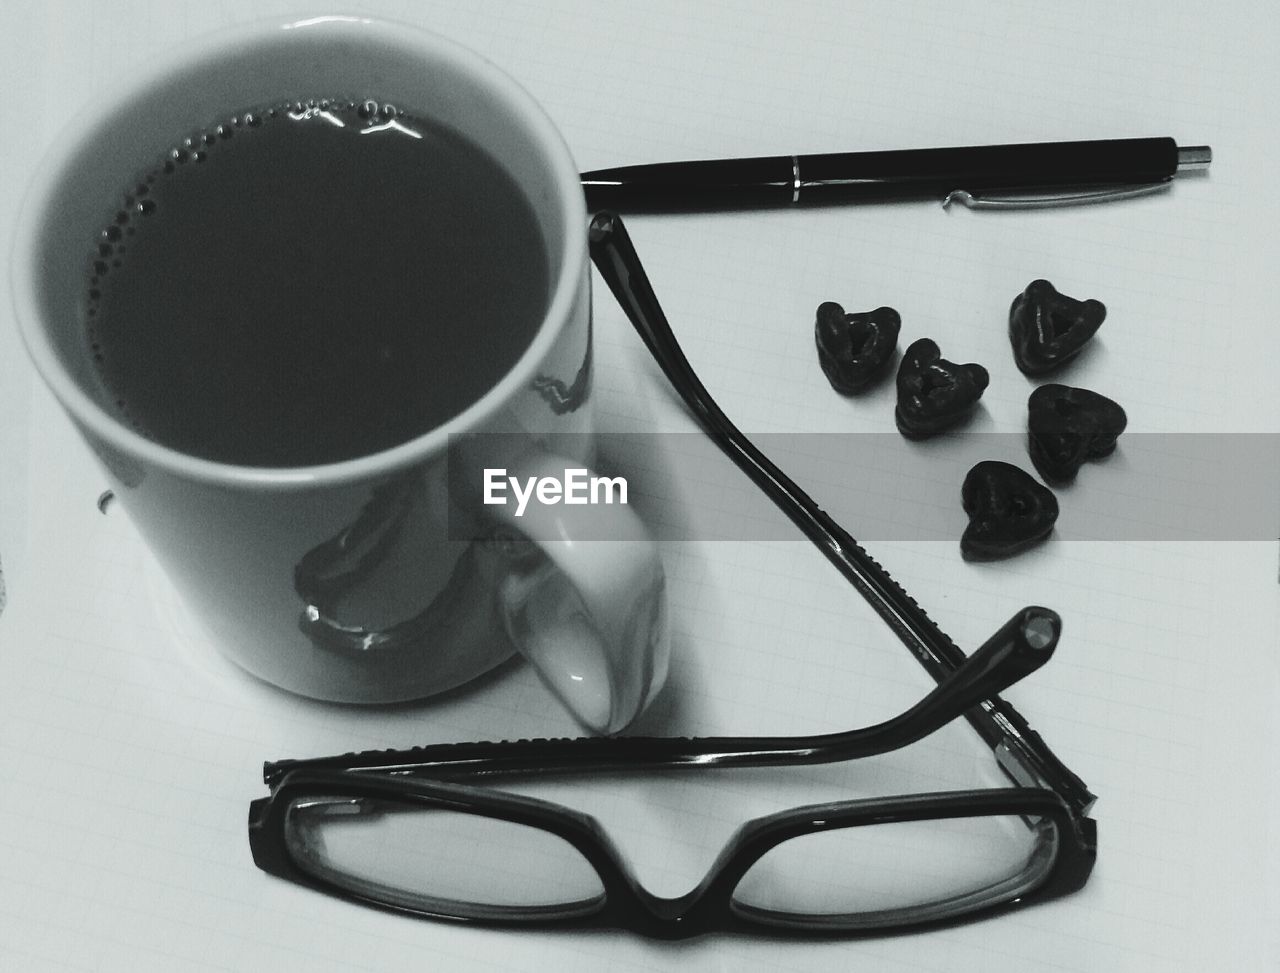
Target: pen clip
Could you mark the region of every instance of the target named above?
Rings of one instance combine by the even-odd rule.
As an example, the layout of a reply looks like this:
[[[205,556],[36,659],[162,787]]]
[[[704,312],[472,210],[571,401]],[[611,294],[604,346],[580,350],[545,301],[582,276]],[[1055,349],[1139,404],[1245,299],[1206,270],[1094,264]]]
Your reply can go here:
[[[1033,195],[975,194],[963,189],[950,191],[942,201],[943,208],[948,209],[952,203],[959,203],[970,209],[1025,209],[1059,207],[1112,201],[1143,196],[1165,191],[1172,185],[1171,180],[1167,179],[1159,182],[1140,184],[1128,184],[1077,192],[1057,192]]]

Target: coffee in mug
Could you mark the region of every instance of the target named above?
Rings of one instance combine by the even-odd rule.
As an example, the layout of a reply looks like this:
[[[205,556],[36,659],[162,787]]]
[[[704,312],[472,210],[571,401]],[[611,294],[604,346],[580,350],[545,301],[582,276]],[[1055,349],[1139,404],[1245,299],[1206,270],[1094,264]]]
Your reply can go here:
[[[527,349],[547,309],[548,259],[533,209],[509,174],[484,149],[456,131],[406,113],[387,101],[309,98],[230,114],[181,139],[122,190],[115,213],[96,239],[86,285],[88,341],[109,401],[145,436],[179,451],[223,463],[267,467],[310,466],[352,459],[404,443],[456,416],[493,386]]]

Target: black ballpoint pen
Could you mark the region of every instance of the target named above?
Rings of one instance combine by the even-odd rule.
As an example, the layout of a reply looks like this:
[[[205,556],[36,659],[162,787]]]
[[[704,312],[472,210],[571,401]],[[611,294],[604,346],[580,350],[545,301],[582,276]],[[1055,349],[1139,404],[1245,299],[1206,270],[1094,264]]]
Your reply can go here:
[[[1212,156],[1209,146],[1178,146],[1173,138],[1162,137],[840,153],[676,162],[628,166],[583,173],[581,177],[589,208],[628,211],[692,211],[766,206],[938,198],[945,204],[960,202],[974,208],[1006,208],[1072,204],[1128,197],[1165,189],[1177,173],[1208,167]]]

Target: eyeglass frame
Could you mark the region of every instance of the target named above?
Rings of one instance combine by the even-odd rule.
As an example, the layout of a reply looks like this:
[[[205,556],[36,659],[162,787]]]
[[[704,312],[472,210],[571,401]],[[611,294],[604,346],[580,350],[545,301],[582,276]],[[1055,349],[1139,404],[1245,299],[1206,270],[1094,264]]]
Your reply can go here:
[[[846,933],[954,920],[1012,905],[1000,900],[937,916],[938,907],[896,910],[900,915],[752,917],[734,909],[731,892],[756,860],[785,840],[834,828],[959,817],[1017,815],[1050,820],[1057,833],[1053,867],[1034,887],[1018,891],[1018,902],[1037,901],[1074,891],[1086,882],[1097,853],[1094,821],[1075,813],[1062,796],[1047,788],[1001,788],[834,802],[796,808],[749,821],[737,830],[699,886],[675,900],[658,897],[643,888],[599,823],[592,817],[562,805],[470,783],[521,774],[554,774],[645,769],[780,766],[836,762],[888,752],[913,743],[1045,664],[1055,651],[1062,626],[1056,613],[1032,605],[1015,615],[943,682],[906,712],[873,726],[838,733],[800,737],[598,738],[448,744],[266,763],[263,776],[272,793],[251,803],[249,821],[250,844],[255,863],[270,874],[346,899],[403,913],[505,926],[549,925],[582,928],[623,928],[659,938],[680,938],[709,932],[769,928],[774,931]],[[571,913],[538,907],[464,906],[449,912],[378,897],[309,870],[290,853],[287,815],[297,801],[380,799],[416,809],[435,808],[484,816],[534,827],[568,841],[596,871],[605,893],[599,908]]]
[[[680,939],[715,932],[793,935],[878,933],[905,928],[946,925],[1069,894],[1086,884],[1097,853],[1091,819],[1076,820],[1067,804],[1051,791],[1034,788],[996,788],[834,802],[798,807],[751,820],[738,827],[700,883],[682,897],[662,898],[644,888],[601,824],[593,816],[549,801],[458,782],[363,772],[300,769],[288,772],[269,797],[255,802],[249,831],[256,864],[266,872],[336,897],[403,914],[510,928],[624,929],[659,939]],[[578,911],[565,914],[565,906],[461,906],[451,911],[417,907],[359,891],[306,870],[291,857],[284,831],[289,808],[309,798],[382,801],[417,810],[434,809],[478,815],[535,828],[563,839],[585,859],[599,878],[603,893]],[[733,893],[743,876],[769,851],[787,840],[840,828],[997,815],[1030,817],[1050,822],[1056,830],[1056,857],[1042,879],[1010,898],[937,914],[939,905],[842,916],[769,912],[734,904]]]
[[[681,938],[714,929],[762,928],[731,911],[731,892],[748,867],[780,842],[832,826],[973,816],[973,812],[1031,815],[1051,819],[1059,836],[1057,859],[1041,883],[1012,899],[940,918],[938,922],[962,920],[1075,891],[1086,883],[1096,858],[1096,823],[1086,815],[1097,798],[1055,755],[1021,715],[992,688],[996,671],[1010,683],[1045,662],[1046,658],[1014,676],[1007,651],[994,649],[1034,611],[1053,619],[1052,650],[1060,632],[1060,619],[1046,609],[1026,608],[968,657],[861,546],[733,425],[700,382],[676,341],[619,216],[606,212],[594,214],[588,238],[592,259],[647,347],[708,435],[797,525],[876,610],[940,687],[901,716],[864,730],[802,738],[626,738],[455,744],[267,763],[263,773],[272,795],[252,802],[248,829],[255,862],[267,872],[338,896],[403,913],[437,915],[361,895],[305,871],[289,857],[284,829],[287,810],[298,795],[401,796],[406,801],[531,824],[568,840],[595,868],[606,890],[603,906],[589,915],[546,920],[550,925],[619,926],[662,938]],[[976,689],[982,692],[962,710],[1016,787],[904,796],[801,807],[750,821],[740,827],[697,889],[676,899],[657,898],[638,884],[597,821],[558,804],[448,781],[459,776],[631,767],[767,765],[830,762],[898,748],[933,731],[925,728]],[[777,930],[858,931],[820,921],[779,924]],[[471,918],[494,924],[527,926],[531,921]],[[877,733],[881,749],[867,746]]]

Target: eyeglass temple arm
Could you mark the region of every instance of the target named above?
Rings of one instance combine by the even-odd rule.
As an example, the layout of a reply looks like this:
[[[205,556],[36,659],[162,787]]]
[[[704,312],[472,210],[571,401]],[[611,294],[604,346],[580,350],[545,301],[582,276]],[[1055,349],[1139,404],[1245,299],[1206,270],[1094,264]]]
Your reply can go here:
[[[716,737],[694,738],[650,737],[589,738],[445,744],[390,751],[371,751],[303,760],[285,760],[264,764],[264,781],[271,786],[292,770],[361,770],[445,779],[450,777],[525,772],[546,773],[645,767],[718,766],[757,766],[824,763],[875,755],[903,747],[925,737],[986,698],[1040,668],[1051,658],[1060,637],[1061,623],[1057,614],[1045,608],[1029,607],[1019,612],[917,704],[894,718],[869,727],[830,734],[790,737]]]
[[[670,738],[627,738],[448,744],[393,751],[372,751],[313,759],[270,762],[264,765],[264,781],[272,786],[292,769],[345,769],[439,776],[537,770],[547,771],[613,767],[713,765],[717,766],[828,762],[881,753],[910,744],[962,713],[992,748],[1005,771],[1020,785],[1050,787],[1083,814],[1095,799],[1080,780],[1062,765],[1016,710],[996,694],[1046,661],[1056,646],[1062,623],[1048,609],[1025,608],[968,658],[858,544],[742,435],[716,406],[681,352],[618,217],[599,213],[592,222],[590,244],[594,261],[639,333],[704,429],[814,542],[875,608],[940,686],[909,711],[876,727],[811,737]]]
[[[684,355],[665,316],[619,215],[609,212],[595,213],[589,228],[589,248],[593,262],[648,349],[705,432],[824,553],[830,562],[853,584],[935,680],[940,681],[964,663],[965,655],[924,611],[854,539],[744,436],[715,403]],[[993,694],[965,716],[994,752],[1006,772],[1019,784],[1030,785],[1042,782],[1054,789],[1078,811],[1084,814],[1096,799],[1080,778],[1065,767],[1013,707]]]

